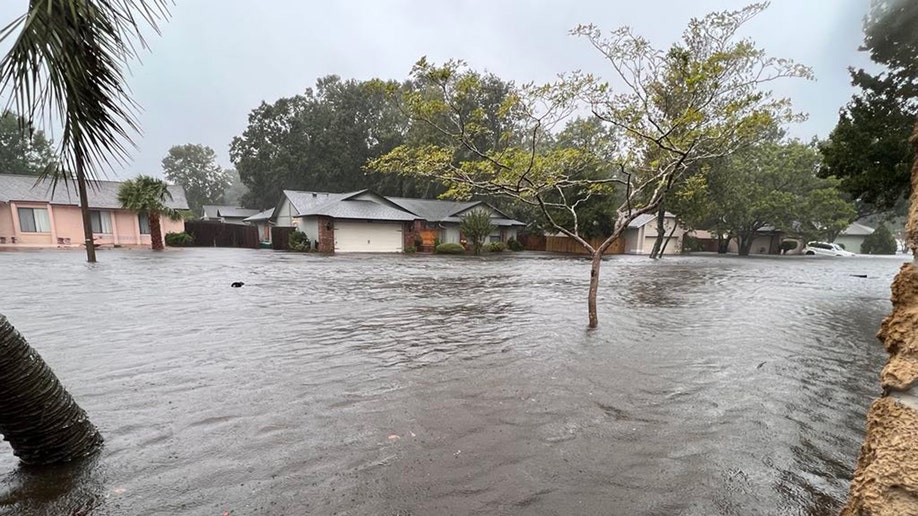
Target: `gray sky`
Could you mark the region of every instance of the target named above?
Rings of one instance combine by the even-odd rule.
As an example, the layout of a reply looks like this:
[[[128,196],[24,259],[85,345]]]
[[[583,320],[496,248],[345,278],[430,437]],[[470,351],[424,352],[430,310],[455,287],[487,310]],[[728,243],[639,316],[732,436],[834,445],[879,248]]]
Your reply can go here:
[[[424,55],[436,62],[459,57],[478,70],[486,69],[505,79],[519,82],[550,81],[557,73],[579,69],[599,75],[607,72],[602,59],[583,39],[567,35],[568,30],[580,23],[593,23],[607,30],[627,24],[662,48],[678,39],[688,20],[711,11],[740,8],[748,3],[735,0],[527,0],[351,0],[316,2],[297,0],[177,0],[170,20],[162,26],[162,36],[150,38],[150,49],[133,68],[129,84],[143,111],[139,118],[143,131],[132,164],[115,173],[122,178],[141,173],[161,176],[161,160],[173,144],[200,143],[214,147],[223,166],[231,166],[228,149],[231,139],[245,130],[248,113],[261,102],[299,94],[321,77],[333,73],[345,78],[405,79],[416,59]],[[773,56],[790,58],[813,68],[817,81],[787,80],[773,86],[778,95],[791,97],[797,110],[809,113],[811,119],[790,129],[792,135],[804,138],[825,137],[837,122],[837,112],[853,93],[846,67],[867,65],[868,59],[856,49],[862,42],[861,24],[868,0],[773,0],[770,8],[747,24],[743,33]],[[27,8],[28,0],[7,0],[0,5],[0,21],[3,25]]]

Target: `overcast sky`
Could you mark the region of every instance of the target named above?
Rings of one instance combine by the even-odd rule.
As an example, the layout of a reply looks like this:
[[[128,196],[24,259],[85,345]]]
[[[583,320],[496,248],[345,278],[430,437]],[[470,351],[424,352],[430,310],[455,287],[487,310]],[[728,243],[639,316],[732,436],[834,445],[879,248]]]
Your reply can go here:
[[[150,49],[132,69],[129,85],[143,110],[139,118],[142,130],[132,164],[115,173],[122,178],[144,173],[161,176],[161,160],[173,144],[198,143],[214,147],[223,166],[230,166],[228,143],[245,129],[248,113],[261,102],[299,94],[321,77],[333,73],[345,78],[405,79],[413,63],[423,55],[436,62],[459,57],[477,69],[486,69],[509,81],[550,81],[557,73],[579,69],[601,75],[606,72],[603,61],[585,40],[567,35],[578,23],[593,23],[607,30],[627,24],[662,48],[677,40],[689,19],[712,11],[741,8],[748,2],[733,0],[449,0],[351,0],[315,2],[296,0],[178,0],[162,30],[162,36],[151,38]],[[773,0],[770,8],[747,24],[744,33],[773,56],[786,57],[813,68],[817,81],[787,80],[773,87],[780,95],[791,97],[797,109],[809,113],[810,120],[791,129],[791,134],[802,138],[823,137],[835,126],[838,110],[852,94],[847,66],[866,66],[867,57],[856,50],[862,41],[861,25],[868,0]],[[4,0],[0,6],[0,25],[25,10],[29,0]]]

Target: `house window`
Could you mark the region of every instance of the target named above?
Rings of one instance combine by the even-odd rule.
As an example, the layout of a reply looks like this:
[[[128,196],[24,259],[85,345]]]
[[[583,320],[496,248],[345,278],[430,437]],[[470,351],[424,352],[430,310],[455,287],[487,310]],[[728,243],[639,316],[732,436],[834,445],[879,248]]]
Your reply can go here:
[[[489,242],[494,243],[496,243],[501,242],[501,238],[500,235],[490,235],[489,240]]]
[[[111,217],[111,213],[107,211],[92,210],[90,213],[91,224],[93,233],[106,234],[112,234]]]
[[[149,219],[147,215],[142,214],[138,214],[138,218],[139,228],[140,234],[145,235],[151,234],[150,233]]]
[[[50,221],[47,209],[41,208],[23,208],[21,207],[17,209],[20,222],[20,228],[22,232],[35,233],[48,233],[51,231],[50,226]]]

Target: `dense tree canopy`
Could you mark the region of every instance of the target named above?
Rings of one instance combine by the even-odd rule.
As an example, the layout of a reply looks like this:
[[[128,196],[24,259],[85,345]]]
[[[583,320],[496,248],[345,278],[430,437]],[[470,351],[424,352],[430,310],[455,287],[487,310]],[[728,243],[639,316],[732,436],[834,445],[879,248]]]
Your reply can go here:
[[[749,254],[756,232],[768,227],[799,235],[804,239],[832,240],[856,217],[853,205],[841,196],[836,179],[816,177],[820,158],[815,146],[797,141],[775,142],[762,143],[711,163],[701,173],[692,177],[678,193],[680,213],[689,226],[708,228],[718,234],[727,236],[726,240],[737,238],[740,255]]]
[[[865,42],[863,49],[869,52],[872,60],[885,68],[880,73],[872,74],[862,69],[851,70],[852,82],[860,90],[841,111],[838,124],[828,139],[821,147],[825,163],[821,176],[837,176],[841,181],[841,188],[857,201],[860,214],[889,210],[908,194],[913,151],[907,142],[918,111],[918,2],[903,0],[873,0],[864,24]]]
[[[27,122],[8,109],[0,115],[0,174],[33,175],[52,174],[57,162],[54,148],[52,144],[46,137],[43,131],[30,129]]]
[[[230,178],[226,171],[219,166],[216,161],[217,157],[215,151],[210,147],[198,144],[186,144],[171,147],[166,157],[162,160],[162,164],[165,177],[184,188],[190,209],[196,214],[200,214],[202,206],[206,204],[222,204],[224,200],[224,193],[230,185]]]

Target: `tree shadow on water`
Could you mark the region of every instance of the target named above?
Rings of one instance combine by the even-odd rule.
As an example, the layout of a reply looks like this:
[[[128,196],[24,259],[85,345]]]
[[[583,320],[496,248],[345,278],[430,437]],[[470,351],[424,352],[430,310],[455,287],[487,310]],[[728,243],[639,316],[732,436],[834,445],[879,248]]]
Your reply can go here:
[[[45,466],[31,466],[21,465],[0,479],[0,514],[59,515],[79,516],[92,514],[105,500],[105,491],[103,477],[99,467],[100,454],[64,464]]]

